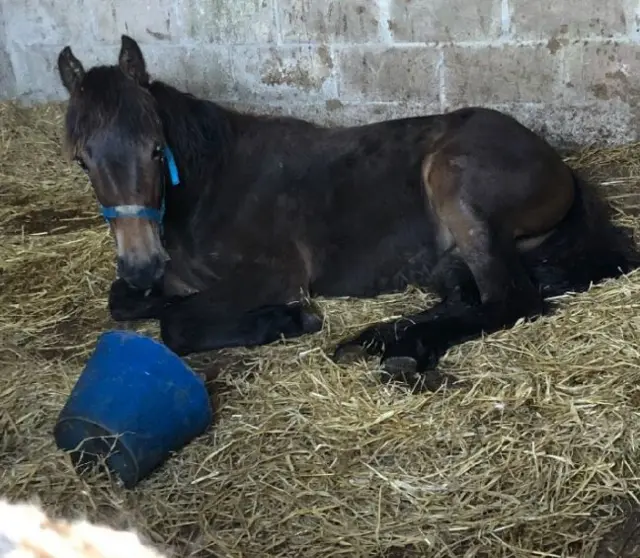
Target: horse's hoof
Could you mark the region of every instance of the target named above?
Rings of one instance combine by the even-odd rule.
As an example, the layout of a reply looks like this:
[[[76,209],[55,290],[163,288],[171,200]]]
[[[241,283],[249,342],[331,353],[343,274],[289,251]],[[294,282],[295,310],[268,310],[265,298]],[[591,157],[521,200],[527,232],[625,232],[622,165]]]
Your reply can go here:
[[[324,320],[322,316],[312,312],[303,312],[302,317],[302,328],[304,333],[308,334],[312,333],[316,333],[322,330]]]
[[[338,346],[333,355],[334,362],[344,364],[348,364],[356,362],[360,360],[365,360],[368,356],[366,349],[360,345],[344,343],[346,344]]]
[[[382,364],[383,367],[386,372],[393,375],[404,374],[412,374],[417,372],[418,364],[417,360],[409,356],[396,356],[394,357],[390,357],[384,360]]]
[[[435,368],[420,369],[419,363],[414,358],[406,356],[398,356],[396,357],[390,357],[382,361],[381,381],[388,384],[393,383],[404,385],[413,393],[431,392],[435,392],[441,389],[454,389],[462,387],[461,383],[453,376],[443,373]]]
[[[386,384],[398,384],[403,385],[409,388],[413,391],[421,391],[419,387],[423,379],[423,374],[418,371],[418,364],[417,360],[409,356],[393,356],[382,359],[380,373],[380,382]]]

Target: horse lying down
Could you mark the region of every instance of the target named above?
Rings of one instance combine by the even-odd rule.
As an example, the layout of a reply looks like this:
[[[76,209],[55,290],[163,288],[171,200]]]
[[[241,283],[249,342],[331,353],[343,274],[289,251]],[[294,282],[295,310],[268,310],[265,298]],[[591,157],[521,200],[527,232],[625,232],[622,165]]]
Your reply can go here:
[[[117,64],[85,68],[67,45],[58,55],[59,75],[70,96],[65,121],[65,144],[68,154],[85,170],[116,240],[118,276],[110,291],[109,306],[114,320],[159,319],[163,342],[180,355],[235,346],[255,346],[320,331],[323,319],[311,301],[314,296],[371,297],[415,285],[435,291],[442,299],[433,307],[393,322],[376,324],[337,345],[334,359],[370,355],[382,357],[383,379],[407,381],[413,389],[429,388],[439,359],[453,345],[511,326],[522,317],[531,319],[550,311],[549,297],[588,289],[591,284],[629,272],[640,260],[630,232],[613,224],[608,206],[547,142],[507,114],[482,108],[465,108],[442,114],[393,120],[353,127],[323,127],[296,118],[255,116],[235,112],[150,78],[143,54],[134,39],[123,35]]]

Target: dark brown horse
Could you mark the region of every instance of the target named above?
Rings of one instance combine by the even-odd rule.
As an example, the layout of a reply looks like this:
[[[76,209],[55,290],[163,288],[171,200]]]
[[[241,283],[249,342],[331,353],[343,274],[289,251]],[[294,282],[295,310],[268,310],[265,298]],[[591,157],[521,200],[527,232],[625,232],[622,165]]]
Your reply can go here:
[[[98,66],[86,71],[68,46],[59,55],[59,74],[70,95],[66,118],[66,147],[88,175],[116,239],[119,275],[111,289],[109,305],[114,320],[160,319],[162,340],[179,355],[234,346],[255,346],[320,330],[322,319],[307,300],[311,295],[365,297],[405,289],[410,283],[436,290],[443,300],[432,308],[392,323],[375,325],[337,347],[336,357],[357,350],[384,357],[387,379],[404,379],[420,389],[444,352],[453,345],[514,324],[520,317],[534,318],[551,309],[546,297],[586,289],[593,283],[635,269],[640,261],[629,233],[611,224],[608,208],[543,139],[504,113],[472,107],[444,114],[395,120],[354,127],[325,128],[298,119],[251,116],[232,111],[149,78],[142,53],[135,40],[123,35],[118,66]]]

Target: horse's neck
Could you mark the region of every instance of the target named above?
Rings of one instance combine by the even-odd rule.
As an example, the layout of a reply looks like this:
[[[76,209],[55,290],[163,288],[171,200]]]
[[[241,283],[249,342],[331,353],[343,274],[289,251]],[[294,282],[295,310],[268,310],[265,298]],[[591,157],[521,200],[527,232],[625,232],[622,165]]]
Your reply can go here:
[[[208,160],[210,167],[212,160],[212,148],[218,153],[224,153],[230,132],[229,111],[211,102],[194,97],[160,82],[154,82],[151,86],[151,92],[156,101],[165,132],[166,138],[177,155],[188,159],[199,158]]]
[[[221,170],[230,139],[230,126],[227,113],[223,108],[183,93],[168,85],[156,82],[151,87],[151,91],[156,101],[163,125],[168,147],[172,150],[179,172],[180,184],[176,186],[169,186],[172,190],[169,201],[182,207],[180,213],[189,213],[194,208],[205,189],[216,181],[211,178]]]

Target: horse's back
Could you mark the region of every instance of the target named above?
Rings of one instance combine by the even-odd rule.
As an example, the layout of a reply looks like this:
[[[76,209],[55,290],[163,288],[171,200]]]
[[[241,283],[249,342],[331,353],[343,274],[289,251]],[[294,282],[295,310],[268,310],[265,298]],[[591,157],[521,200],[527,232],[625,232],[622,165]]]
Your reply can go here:
[[[521,211],[513,227],[522,229],[532,201],[526,191],[531,182],[545,183],[544,177],[531,178],[545,169],[556,154],[542,139],[508,115],[487,109],[467,108],[445,114],[403,118],[349,127],[326,127],[292,118],[254,119],[239,115],[238,134],[226,168],[212,184],[212,199],[203,204],[202,217],[212,229],[206,234],[226,249],[267,253],[286,243],[302,246],[311,259],[313,290],[322,295],[365,294],[401,289],[409,283],[425,284],[441,253],[455,243],[433,200],[434,193],[442,198],[464,195],[469,202],[483,204],[489,212],[508,202],[499,217],[504,220]],[[537,234],[541,211],[539,205],[533,213],[533,232]],[[449,234],[449,240],[443,244],[441,238]]]
[[[415,117],[351,127],[325,127],[292,118],[251,118],[240,114],[236,127],[237,135],[226,166],[211,182],[208,196],[202,198],[193,226],[201,252],[216,252],[223,260],[226,252],[270,254],[283,250],[283,245],[296,246],[312,273],[313,291],[325,295],[342,294],[361,295],[402,288],[409,282],[423,283],[433,263],[433,226],[428,214],[421,182],[420,169],[424,155],[435,137],[442,134],[447,126],[441,117]]]

